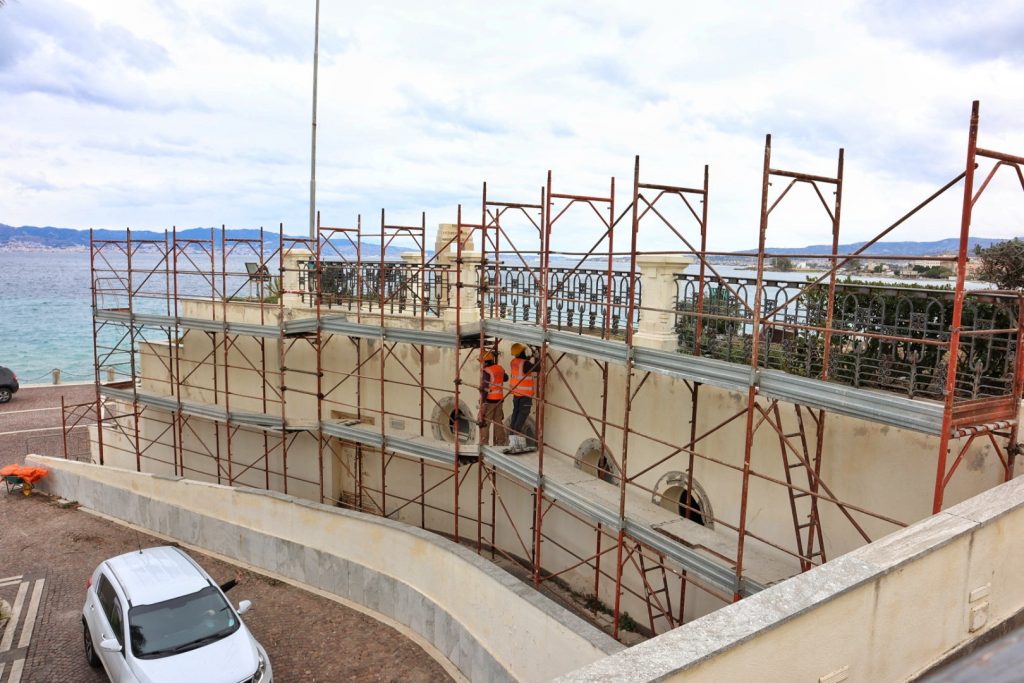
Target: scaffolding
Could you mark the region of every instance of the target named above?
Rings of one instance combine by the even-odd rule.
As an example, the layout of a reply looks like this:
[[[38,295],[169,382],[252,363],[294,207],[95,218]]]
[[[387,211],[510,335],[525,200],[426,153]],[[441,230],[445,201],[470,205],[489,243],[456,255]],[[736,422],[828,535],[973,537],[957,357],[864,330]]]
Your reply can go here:
[[[646,182],[637,157],[627,202],[618,204],[614,177],[605,194],[565,192],[549,171],[536,199],[497,202],[484,182],[478,222],[461,207],[428,251],[426,214],[417,225],[393,225],[382,209],[377,226],[318,227],[312,239],[260,231],[259,239],[235,239],[212,230],[208,239],[184,239],[173,229],[161,240],[91,240],[98,463],[129,457],[134,468],[272,489],[419,524],[523,569],[535,586],[589,575],[588,594],[608,597],[611,633],[619,638],[627,602],[645,607],[644,634],[663,632],[682,623],[694,594],[723,605],[827,561],[826,512],[850,526],[863,543],[911,522],[839,496],[826,475],[830,461],[826,424],[844,417],[931,437],[937,445],[930,512],[941,511],[948,485],[972,448],[984,441],[998,458],[1000,479],[1013,477],[1024,377],[1022,294],[965,287],[973,207],[1001,167],[1012,168],[1024,189],[1023,158],[977,147],[979,106],[973,103],[964,171],[853,252],[839,253],[845,153],[839,150],[834,177],[774,168],[771,135],[765,139],[757,252],[716,251],[709,249],[709,168],[690,186]],[[868,252],[912,217],[959,185],[963,191],[958,250],[951,256],[900,256],[956,269],[954,289],[941,291],[842,281],[850,261],[894,261]],[[534,346],[539,367],[534,411],[527,429],[537,452],[518,456],[481,442],[474,409],[481,394],[479,359],[513,341]],[[832,249],[822,254],[779,254],[765,247],[773,212],[794,189],[805,185],[821,203]],[[638,407],[662,380],[683,386],[688,400],[683,437],[648,430]],[[755,524],[753,510],[769,488],[781,491],[791,526],[787,543]],[[714,468],[738,488],[728,510],[715,514],[694,473],[701,467]],[[824,273],[801,283],[771,273],[770,257],[823,262]],[[743,399],[708,423],[701,398],[708,392],[732,392]],[[567,421],[586,426],[589,446],[574,453],[554,433]],[[742,455],[731,459],[707,445],[728,432]],[[588,551],[563,527],[589,528]],[[724,261],[750,263],[750,276],[726,272]],[[588,396],[577,389],[580,372],[596,379]],[[755,440],[766,432],[779,450],[772,456]],[[638,246],[655,238],[674,247],[643,251]],[[89,408],[66,406],[65,423]],[[976,190],[976,168],[992,163]],[[398,243],[407,250],[399,261],[388,255]]]

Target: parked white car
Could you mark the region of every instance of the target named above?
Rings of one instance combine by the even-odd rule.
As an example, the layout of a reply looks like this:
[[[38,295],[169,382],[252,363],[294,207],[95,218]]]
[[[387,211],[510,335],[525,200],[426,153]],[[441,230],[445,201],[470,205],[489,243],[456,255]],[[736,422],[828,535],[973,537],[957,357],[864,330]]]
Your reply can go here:
[[[153,683],[272,683],[272,669],[266,652],[253,637],[240,618],[252,605],[244,599],[236,610],[226,598],[223,591],[191,557],[175,547],[155,547],[124,554],[107,560],[99,565],[90,578],[82,614],[85,653],[91,666],[103,666],[112,682]]]

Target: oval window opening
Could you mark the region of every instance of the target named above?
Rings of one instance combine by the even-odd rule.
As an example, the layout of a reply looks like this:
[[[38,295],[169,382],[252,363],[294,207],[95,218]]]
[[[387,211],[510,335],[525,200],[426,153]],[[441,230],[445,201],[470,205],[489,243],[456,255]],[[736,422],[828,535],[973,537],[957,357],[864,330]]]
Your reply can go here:
[[[464,411],[460,410],[451,410],[449,413],[448,427],[450,432],[453,436],[457,433],[459,442],[464,444],[468,442],[472,435],[472,423]]]
[[[617,464],[607,448],[602,449],[600,440],[593,438],[585,440],[578,449],[575,458],[576,467],[601,480],[613,484],[618,484],[620,474]]]
[[[672,486],[662,494],[663,498],[662,507],[676,511],[680,517],[693,521],[705,527],[703,506],[698,495],[689,496],[684,486]]]
[[[455,443],[457,438],[460,444],[467,444],[476,442],[478,430],[472,413],[464,402],[460,401],[457,407],[453,396],[447,396],[442,398],[435,404],[431,418],[431,428],[435,439],[449,443]]]
[[[714,518],[706,492],[695,478],[692,482],[692,486],[688,491],[686,474],[679,472],[670,472],[663,476],[659,481],[656,487],[656,492],[652,497],[652,502],[678,515],[682,518],[710,528],[714,526]]]

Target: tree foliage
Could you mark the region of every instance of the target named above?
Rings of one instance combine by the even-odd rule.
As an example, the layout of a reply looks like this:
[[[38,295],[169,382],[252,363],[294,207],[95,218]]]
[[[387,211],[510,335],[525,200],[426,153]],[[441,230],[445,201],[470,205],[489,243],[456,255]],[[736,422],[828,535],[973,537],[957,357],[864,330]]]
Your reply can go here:
[[[786,272],[792,271],[795,267],[795,265],[791,259],[787,257],[776,257],[772,259],[770,266],[771,270]]]
[[[979,245],[975,249],[975,255],[981,262],[981,266],[975,275],[978,279],[996,284],[1000,289],[1024,289],[1024,241],[1018,238],[1010,240],[983,248]]]
[[[912,266],[912,270],[923,278],[941,279],[950,277],[955,273],[951,269],[941,265],[926,266],[917,264]]]

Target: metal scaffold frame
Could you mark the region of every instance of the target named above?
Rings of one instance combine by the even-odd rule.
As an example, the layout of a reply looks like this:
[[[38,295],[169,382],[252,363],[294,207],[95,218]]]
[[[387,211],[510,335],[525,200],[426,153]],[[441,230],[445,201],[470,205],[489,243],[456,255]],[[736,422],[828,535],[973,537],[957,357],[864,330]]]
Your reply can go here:
[[[692,186],[645,182],[637,156],[624,209],[611,177],[607,195],[563,192],[549,170],[537,201],[497,201],[483,183],[479,223],[464,220],[463,205],[428,251],[426,214],[414,226],[391,223],[382,208],[378,228],[317,226],[315,238],[260,233],[259,238],[184,238],[174,229],[161,240],[91,240],[96,403],[64,407],[65,426],[95,409],[98,463],[129,457],[138,471],[163,468],[182,476],[261,486],[391,518],[419,509],[417,523],[519,568],[536,587],[562,584],[568,575],[592,577],[592,595],[612,597],[610,631],[619,638],[628,598],[646,606],[645,633],[658,633],[683,623],[691,588],[728,604],[765,587],[753,569],[765,552],[804,572],[826,561],[825,509],[867,543],[873,539],[865,520],[893,530],[910,522],[839,497],[825,476],[829,413],[925,433],[938,441],[931,512],[941,511],[947,486],[975,442],[990,443],[1005,481],[1013,476],[1024,382],[1024,298],[1020,293],[966,290],[968,244],[974,207],[1000,167],[1012,168],[1024,188],[1024,158],[977,147],[979,106],[973,103],[964,171],[851,253],[839,253],[845,150],[839,149],[834,177],[774,168],[771,135],[765,141],[757,251],[715,251],[709,245],[710,169]],[[840,281],[850,261],[892,261],[867,250],[963,181],[958,253],[909,258],[956,267],[955,285],[948,297]],[[525,434],[536,440],[536,453],[520,459],[474,437],[489,426],[471,412],[484,390],[476,363],[508,340],[537,347],[535,412]],[[806,188],[820,201],[829,225],[831,250],[822,254],[782,254],[767,248],[771,214],[795,188]],[[635,411],[661,376],[682,383],[690,402],[677,436],[647,432]],[[783,491],[792,526],[792,544],[771,539],[752,520],[751,500],[764,486]],[[697,465],[716,468],[739,485],[734,509],[713,513],[695,481]],[[565,419],[585,422],[596,459],[586,463],[549,434]],[[766,261],[793,257],[823,261],[826,272],[806,282],[780,282]],[[711,425],[702,423],[701,398],[713,387],[742,395],[735,412]],[[591,531],[594,549],[585,552],[551,529],[553,514]],[[573,385],[569,363],[581,363],[599,379],[600,397],[581,395]],[[731,432],[743,457],[733,462],[707,445]],[[712,548],[687,539],[702,524],[730,542]],[[754,269],[750,278],[723,274],[722,259],[748,259]],[[677,472],[678,502],[650,477],[671,467]],[[755,437],[762,429],[778,445],[777,476]],[[452,362],[440,386],[431,371],[439,356]],[[639,500],[679,514],[655,519]],[[677,291],[668,307],[650,286]],[[572,469],[589,473],[598,486],[564,474]],[[640,250],[655,237],[676,248]],[[406,247],[401,262],[388,258],[389,246]],[[987,375],[978,354],[1002,364]],[[976,167],[994,161],[975,190]],[[637,451],[660,455],[633,465]],[[368,255],[366,237],[378,241],[378,253]],[[514,502],[530,496],[528,514]],[[451,443],[435,438],[447,428]]]

